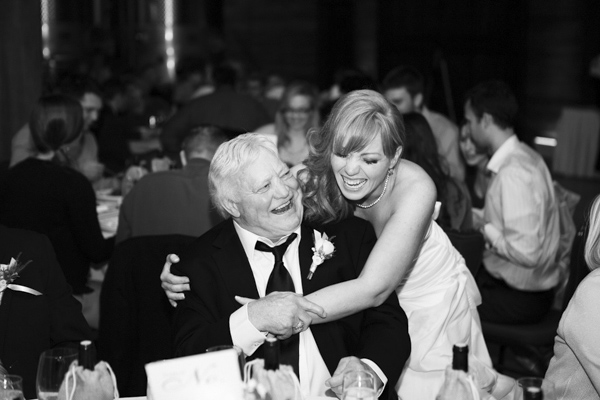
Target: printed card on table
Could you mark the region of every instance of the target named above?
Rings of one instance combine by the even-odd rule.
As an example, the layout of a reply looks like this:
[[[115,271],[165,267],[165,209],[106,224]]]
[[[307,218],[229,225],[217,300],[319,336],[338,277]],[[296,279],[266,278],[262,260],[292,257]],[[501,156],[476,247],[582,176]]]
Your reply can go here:
[[[212,352],[180,358],[149,363],[145,367],[148,378],[149,388],[148,398],[154,400],[170,400],[174,399],[183,400],[211,399],[230,400],[243,400],[243,384],[240,373],[237,351],[231,350]]]

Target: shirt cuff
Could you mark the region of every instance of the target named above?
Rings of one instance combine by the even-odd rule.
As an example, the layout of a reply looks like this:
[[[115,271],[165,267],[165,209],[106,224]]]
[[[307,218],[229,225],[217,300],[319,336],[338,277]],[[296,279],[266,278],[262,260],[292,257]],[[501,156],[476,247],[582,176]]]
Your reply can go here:
[[[377,399],[385,389],[385,388],[387,384],[388,380],[383,371],[379,368],[377,364],[372,361],[364,358],[359,360],[364,363],[367,364],[379,378],[382,382],[382,385],[377,392]]]
[[[230,315],[229,322],[231,336],[233,344],[241,348],[247,356],[251,356],[264,342],[267,336],[255,328],[253,324],[249,321],[248,314],[248,305],[246,304]]]
[[[502,232],[493,225],[490,223],[488,223],[484,225],[483,229],[483,233],[487,241],[491,244],[492,248],[494,248],[499,239],[502,237]]]

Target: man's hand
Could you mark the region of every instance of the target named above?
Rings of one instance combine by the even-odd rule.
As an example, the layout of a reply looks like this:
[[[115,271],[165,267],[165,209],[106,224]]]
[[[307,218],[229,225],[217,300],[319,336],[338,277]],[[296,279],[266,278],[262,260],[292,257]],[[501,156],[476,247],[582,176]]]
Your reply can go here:
[[[161,286],[168,298],[170,303],[173,307],[177,307],[176,301],[182,300],[186,297],[182,292],[190,290],[189,279],[188,277],[182,277],[171,274],[170,268],[173,263],[179,262],[179,257],[174,254],[169,254],[166,259],[163,269],[160,276],[161,282]]]
[[[324,383],[341,399],[343,392],[343,377],[345,373],[353,370],[370,372],[375,377],[376,390],[382,387],[383,383],[376,373],[367,364],[362,362],[358,357],[350,356],[341,359],[332,377]]]
[[[306,329],[310,326],[312,319],[308,312],[311,312],[320,316],[326,315],[323,308],[307,300],[301,295],[289,292],[274,292],[262,298],[248,303],[248,317],[251,323],[261,332],[268,332],[283,340]]]

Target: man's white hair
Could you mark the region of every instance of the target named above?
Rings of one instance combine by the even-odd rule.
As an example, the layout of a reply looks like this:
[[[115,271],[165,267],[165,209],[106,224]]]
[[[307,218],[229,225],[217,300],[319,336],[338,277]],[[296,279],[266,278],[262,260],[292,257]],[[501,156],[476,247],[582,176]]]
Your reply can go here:
[[[259,158],[263,151],[271,152],[276,158],[279,158],[277,148],[273,141],[263,135],[252,133],[246,133],[239,136],[220,145],[215,154],[210,165],[209,174],[209,190],[213,204],[221,216],[227,219],[230,215],[224,206],[227,201],[240,202],[239,188],[243,183],[241,179],[242,172],[245,167]]]

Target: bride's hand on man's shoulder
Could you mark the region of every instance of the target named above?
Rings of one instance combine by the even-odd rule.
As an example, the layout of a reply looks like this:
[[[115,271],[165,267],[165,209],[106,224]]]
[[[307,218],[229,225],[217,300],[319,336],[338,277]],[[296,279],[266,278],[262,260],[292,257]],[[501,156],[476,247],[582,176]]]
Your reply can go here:
[[[179,257],[175,254],[168,254],[160,276],[161,282],[161,286],[168,298],[170,303],[173,307],[177,307],[177,301],[183,300],[185,296],[183,292],[190,290],[189,279],[188,277],[174,275],[170,271],[171,265],[179,262]]]

